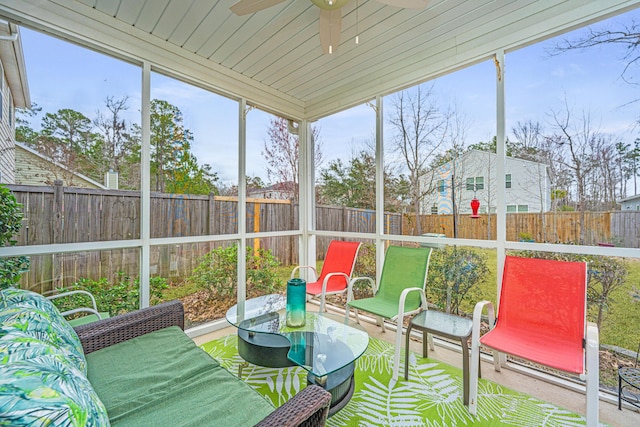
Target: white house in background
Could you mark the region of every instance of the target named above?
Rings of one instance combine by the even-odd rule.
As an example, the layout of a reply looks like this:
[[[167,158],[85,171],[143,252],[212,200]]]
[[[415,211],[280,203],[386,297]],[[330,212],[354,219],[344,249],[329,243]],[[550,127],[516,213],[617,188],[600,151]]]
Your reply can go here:
[[[510,157],[505,158],[505,176],[497,180],[497,154],[476,150],[469,150],[456,159],[442,165],[425,176],[423,180],[423,189],[431,188],[435,191],[423,198],[421,211],[425,214],[451,214],[453,210],[454,200],[458,214],[471,214],[471,201],[475,196],[480,202],[479,213],[495,213],[496,207],[497,184],[505,186],[506,203],[507,213],[518,212],[542,212],[549,211],[551,207],[550,181],[546,164]]]
[[[251,198],[265,199],[282,200],[289,200],[295,197],[295,189],[297,184],[290,181],[280,182],[264,188],[256,189],[248,191],[247,196]]]
[[[15,24],[0,20],[0,183],[15,184],[15,108],[30,108],[31,104],[28,86],[23,52],[18,28]]]
[[[635,210],[640,211],[640,194],[636,194],[636,195],[620,200],[621,208],[621,210]]]
[[[15,142],[15,184],[30,185],[53,185],[56,180],[62,181],[63,185],[69,187],[74,187],[106,189],[106,186],[84,175],[77,173],[62,165],[57,163],[33,149],[21,143]]]

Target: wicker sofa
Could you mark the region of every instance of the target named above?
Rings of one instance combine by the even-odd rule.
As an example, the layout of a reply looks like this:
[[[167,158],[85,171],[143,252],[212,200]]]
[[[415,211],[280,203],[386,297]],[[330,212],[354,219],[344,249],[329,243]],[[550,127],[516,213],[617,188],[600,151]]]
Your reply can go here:
[[[160,425],[185,426],[321,426],[325,424],[331,395],[320,387],[308,386],[277,410],[264,398],[221,366],[183,332],[184,312],[181,302],[174,301],[88,324],[71,329],[61,321],[45,302],[35,294],[16,290],[6,297],[3,292],[0,310],[0,369],[0,424],[17,425],[30,425],[44,417],[58,421],[61,415],[73,418],[70,424],[92,426],[137,426]],[[26,324],[47,329],[46,335],[39,331],[23,337]],[[53,370],[63,386],[40,383],[51,379]],[[46,373],[27,374],[28,383],[23,385],[25,368],[28,372],[42,368]],[[39,350],[40,341],[46,341],[47,350]],[[43,415],[43,407],[48,411],[51,407],[56,408],[53,413]],[[79,355],[74,340],[82,343]],[[29,348],[24,348],[25,340],[29,342]],[[50,425],[63,425],[53,421]]]

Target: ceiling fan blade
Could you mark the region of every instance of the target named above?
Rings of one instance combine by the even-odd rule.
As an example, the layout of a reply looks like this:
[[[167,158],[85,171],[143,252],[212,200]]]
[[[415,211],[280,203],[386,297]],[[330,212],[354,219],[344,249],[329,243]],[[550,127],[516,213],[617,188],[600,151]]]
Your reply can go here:
[[[389,5],[404,8],[417,9],[421,9],[426,8],[427,4],[428,4],[429,0],[377,0],[378,2]]]
[[[341,9],[332,10],[320,9],[319,29],[321,48],[322,46],[323,53],[328,54],[336,52],[340,42],[340,36],[342,21],[342,14]]]
[[[287,0],[241,0],[231,6],[230,9],[233,13],[240,16],[252,13],[263,10],[276,5]]]

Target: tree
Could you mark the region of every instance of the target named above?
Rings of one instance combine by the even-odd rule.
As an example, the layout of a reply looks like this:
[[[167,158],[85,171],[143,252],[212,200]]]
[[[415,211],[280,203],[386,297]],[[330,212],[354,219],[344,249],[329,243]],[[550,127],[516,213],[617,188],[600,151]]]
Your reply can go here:
[[[615,23],[611,26],[607,27],[589,27],[586,32],[582,35],[573,39],[566,38],[558,42],[551,53],[556,55],[573,50],[583,50],[596,47],[608,45],[618,45],[625,48],[622,58],[624,65],[620,75],[623,81],[631,85],[635,86],[640,84],[636,76],[640,59],[640,27],[640,23],[633,21],[630,23]],[[625,173],[629,174],[634,180],[634,194],[638,194],[637,185],[638,169],[636,165],[640,156],[640,149],[636,140],[631,156],[633,159],[633,172],[630,175],[628,170]],[[638,117],[636,122],[640,123],[640,117]],[[638,102],[637,98],[632,102]],[[626,187],[624,193],[626,196]]]
[[[37,146],[39,136],[39,132],[35,131],[30,125],[30,120],[34,119],[43,110],[34,102],[32,102],[31,108],[25,109],[16,109],[16,122],[15,133],[16,141],[21,142],[29,146],[33,147]]]
[[[183,149],[185,144],[189,144],[189,140],[190,134],[186,133],[183,124],[183,119],[181,111],[175,106],[166,101],[155,99],[151,101],[150,112],[150,120],[151,136],[150,140],[151,150],[151,181],[152,189],[161,192],[165,192],[168,171],[172,170],[177,162],[178,156],[178,152]]]
[[[585,225],[585,214],[590,208],[590,203],[593,199],[588,196],[588,178],[596,167],[595,155],[600,136],[592,127],[590,114],[584,111],[581,117],[576,119],[570,110],[565,99],[563,111],[552,111],[550,116],[557,133],[551,139],[557,151],[563,154],[560,160],[571,172],[577,201],[577,209],[580,213],[580,223]],[[580,227],[580,243],[583,244],[585,240],[585,227]]]
[[[436,102],[433,86],[423,90],[423,86],[419,86],[413,91],[405,91],[398,93],[392,102],[392,111],[389,122],[394,129],[393,146],[394,151],[399,154],[403,166],[408,172],[408,179],[410,191],[410,202],[416,218],[419,218],[422,199],[435,191],[434,174],[428,174],[429,166],[446,140],[451,115],[449,111],[441,111]],[[420,221],[416,221],[416,234],[422,234]]]
[[[584,35],[573,39],[564,39],[557,43],[551,54],[558,54],[572,50],[581,50],[598,46],[613,44],[622,46],[626,48],[623,59],[626,63],[622,71],[621,76],[626,83],[638,85],[633,76],[634,72],[637,70],[637,66],[640,61],[639,41],[640,37],[640,24],[633,21],[629,24],[620,24],[619,28],[605,27],[595,28],[589,27]]]
[[[265,159],[267,164],[267,174],[269,181],[273,184],[279,184],[285,187],[283,188],[291,193],[294,200],[298,200],[299,190],[298,184],[299,180],[299,137],[289,131],[289,124],[288,120],[280,117],[275,117],[270,120],[270,124],[267,132],[270,140],[264,142],[264,149],[261,153]],[[317,170],[322,165],[322,145],[320,137],[320,131],[318,127],[312,126],[311,133],[311,139],[315,147],[314,154],[314,166]]]
[[[181,152],[175,169],[172,173],[171,179],[167,182],[167,191],[171,193],[192,194],[204,194],[219,193],[214,183],[218,181],[217,173],[211,171],[211,166],[205,163],[202,167],[197,164],[197,159],[188,151]]]
[[[184,127],[182,113],[179,108],[164,100],[153,99],[151,103],[150,123],[151,131],[151,167],[152,187],[155,191],[188,194],[208,194],[216,191],[215,183],[218,179],[216,174],[212,173],[209,165],[199,166],[195,157],[190,151],[193,138],[192,132]]]
[[[41,130],[35,144],[30,145],[46,157],[59,165],[64,166],[61,168],[48,162],[43,162],[42,167],[50,171],[54,179],[48,181],[63,180],[69,185],[74,185],[75,173],[80,173],[93,178],[99,178],[96,174],[96,169],[91,155],[94,151],[96,136],[92,131],[92,121],[80,112],[70,109],[61,109],[54,113],[46,113],[41,122]]]
[[[332,160],[327,167],[321,171],[320,180],[319,198],[322,203],[364,209],[375,209],[376,201],[376,165],[374,152],[364,149],[351,157],[346,165],[341,159]],[[404,177],[394,177],[386,167],[384,172],[385,202],[385,210],[392,211],[399,211],[407,197],[408,185]]]
[[[121,116],[128,108],[128,97],[123,97],[119,99],[110,96],[105,99],[106,113],[98,111],[93,123],[100,136],[100,143],[95,146],[95,156],[102,159],[99,172],[102,177],[109,170],[118,172],[120,181],[125,182],[125,188],[139,188],[139,173],[132,179],[126,175],[133,172],[132,168],[126,166],[127,161],[135,160],[134,152],[139,151],[140,141],[139,126],[127,123]]]

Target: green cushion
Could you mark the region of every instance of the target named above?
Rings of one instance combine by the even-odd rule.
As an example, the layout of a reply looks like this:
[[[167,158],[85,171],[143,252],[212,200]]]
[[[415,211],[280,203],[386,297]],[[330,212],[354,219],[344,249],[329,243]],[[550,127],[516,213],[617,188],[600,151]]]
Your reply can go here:
[[[107,409],[112,426],[143,426],[156,425],[189,426],[216,425],[225,426],[252,426],[272,412],[274,408],[267,400],[222,367],[177,327],[170,327],[87,354],[88,377]]]
[[[93,314],[86,315],[75,319],[68,320],[68,322],[72,327],[76,327],[97,321],[103,319],[109,318],[110,316],[108,312],[100,312],[100,319],[97,315]]]

